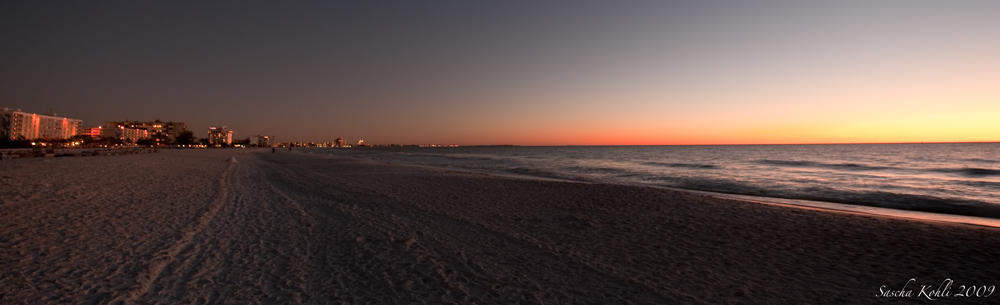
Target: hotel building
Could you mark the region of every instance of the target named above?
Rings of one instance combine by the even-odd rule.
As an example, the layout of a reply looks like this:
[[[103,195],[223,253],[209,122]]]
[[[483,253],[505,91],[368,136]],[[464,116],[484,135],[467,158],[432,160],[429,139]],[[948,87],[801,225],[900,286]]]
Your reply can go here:
[[[172,141],[176,139],[181,133],[187,130],[187,123],[177,122],[164,122],[156,120],[151,122],[129,121],[107,121],[102,132],[102,136],[136,140],[151,137],[164,137]],[[140,131],[144,131],[144,134],[140,135]],[[133,138],[137,136],[143,136],[140,138]]]
[[[67,139],[77,135],[82,125],[82,120],[57,117],[54,113],[51,115],[45,115],[23,112],[19,109],[4,108],[0,108],[0,137],[13,140],[23,139],[28,140],[33,140],[37,139],[46,140]]]
[[[97,127],[93,127],[83,128],[81,133],[79,134],[84,136],[88,136],[94,139],[98,139],[102,137],[104,127],[102,126],[95,126]]]
[[[273,137],[260,135],[258,135],[260,134],[256,135],[257,140],[256,145],[259,147],[272,147],[271,140],[271,139]]]
[[[213,126],[208,128],[208,138],[210,143],[214,145],[219,145],[224,144],[229,145],[232,143],[232,139],[234,132],[230,130],[225,126]]]
[[[105,132],[112,133],[115,135],[111,136],[122,140],[128,140],[132,142],[135,142],[139,140],[149,138],[150,134],[148,130],[139,128],[132,128],[123,126],[119,126],[116,128],[104,128]]]

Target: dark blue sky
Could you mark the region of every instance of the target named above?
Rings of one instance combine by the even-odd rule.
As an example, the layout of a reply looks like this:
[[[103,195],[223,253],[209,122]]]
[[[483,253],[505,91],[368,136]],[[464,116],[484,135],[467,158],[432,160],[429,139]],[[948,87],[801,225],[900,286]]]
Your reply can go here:
[[[60,115],[83,119],[88,127],[112,119],[185,121],[200,138],[208,125],[228,125],[240,138],[257,133],[275,135],[281,141],[330,141],[339,136],[376,143],[544,144],[623,144],[622,135],[636,144],[669,143],[702,137],[737,139],[747,129],[759,128],[774,118],[747,119],[727,125],[751,110],[817,120],[808,113],[842,111],[836,101],[821,99],[839,88],[861,95],[838,103],[852,105],[882,98],[882,108],[891,109],[908,96],[905,89],[943,82],[943,78],[907,79],[913,75],[950,75],[965,83],[988,83],[997,79],[998,5],[988,1],[944,3],[912,1],[856,2],[843,5],[772,1],[755,3],[563,1],[439,2],[402,1],[298,2],[47,2],[9,1],[0,4],[0,105],[36,112],[56,111]],[[956,89],[978,113],[998,111],[982,102],[996,96],[997,90],[977,86]],[[871,93],[871,85],[895,90],[888,93]],[[818,103],[801,103],[806,96],[822,97]],[[956,94],[936,91],[919,96]]]

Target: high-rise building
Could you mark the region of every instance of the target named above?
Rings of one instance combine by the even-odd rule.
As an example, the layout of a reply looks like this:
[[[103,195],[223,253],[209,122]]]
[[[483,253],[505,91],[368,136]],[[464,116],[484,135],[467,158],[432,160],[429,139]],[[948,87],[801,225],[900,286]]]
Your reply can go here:
[[[4,108],[0,108],[0,137],[15,140],[20,139],[31,140],[40,139],[44,140],[67,139],[77,135],[80,131],[82,124],[82,120],[63,117],[57,117],[55,113],[51,115],[45,115],[23,112],[19,109]]]
[[[95,126],[97,127],[93,127],[83,128],[81,133],[80,134],[80,135],[89,136],[94,139],[98,139],[102,137],[104,128],[103,126]]]
[[[256,145],[258,147],[270,147],[272,146],[271,142],[272,136],[260,135],[259,134],[255,136],[257,140]]]
[[[164,138],[174,141],[181,133],[187,130],[187,123],[179,122],[164,122],[157,120],[151,122],[129,121],[107,121],[104,127],[106,130],[104,136],[115,137],[121,139],[126,139],[125,134],[137,134],[140,132],[132,130],[145,130],[145,137]],[[115,133],[112,135],[106,134],[109,132]],[[133,129],[127,131],[124,129]]]
[[[114,137],[123,140],[127,140],[131,142],[136,142],[142,139],[150,138],[150,134],[148,130],[143,128],[133,128],[122,126],[121,125],[111,131],[115,132],[114,133]]]
[[[219,145],[224,144],[229,145],[232,143],[232,139],[234,132],[230,130],[225,126],[213,126],[208,128],[208,138],[210,143],[214,145]]]

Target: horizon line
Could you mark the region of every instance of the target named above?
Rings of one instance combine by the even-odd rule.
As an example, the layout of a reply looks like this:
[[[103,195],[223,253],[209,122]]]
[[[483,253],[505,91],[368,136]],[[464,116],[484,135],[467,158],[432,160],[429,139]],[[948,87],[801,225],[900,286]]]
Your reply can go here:
[[[731,144],[722,143],[702,144],[546,144],[535,145],[533,144],[459,144],[450,143],[446,144],[442,143],[398,144],[399,143],[379,144],[370,143],[367,145],[376,146],[408,146],[431,145],[438,145],[445,146],[450,145],[462,147],[487,146],[511,146],[534,147],[584,146],[734,146],[777,145],[869,145],[892,144],[981,144],[1000,143],[1000,139],[995,141],[963,141],[949,142],[945,141],[933,142],[840,142],[818,143],[753,143]],[[292,141],[290,142],[278,142],[279,144],[290,143],[327,143],[325,142],[312,142]]]

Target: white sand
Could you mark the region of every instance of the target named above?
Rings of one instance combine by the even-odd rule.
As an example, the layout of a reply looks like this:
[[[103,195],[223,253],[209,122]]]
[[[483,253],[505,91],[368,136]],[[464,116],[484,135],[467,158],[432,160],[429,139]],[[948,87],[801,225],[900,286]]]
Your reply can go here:
[[[899,301],[876,297],[881,286],[898,291],[911,278],[910,290],[954,279],[953,295],[960,285],[1000,285],[1000,230],[749,203],[654,188],[526,180],[362,161],[323,158],[286,151],[221,149],[213,150],[167,150],[145,155],[31,159],[0,163],[0,304],[66,303],[163,303],[371,304],[400,303],[598,303],[875,303]],[[987,298],[943,298],[934,303],[1000,302],[1000,294]],[[932,302],[915,296],[906,300]]]

